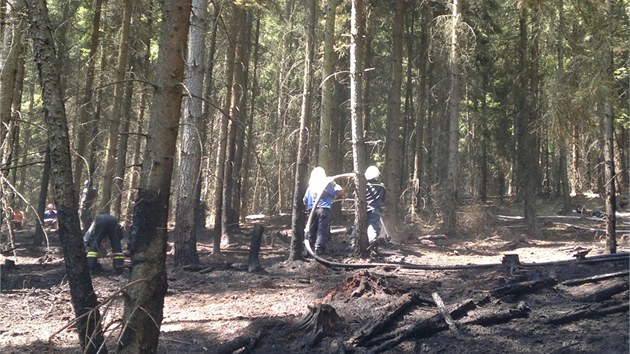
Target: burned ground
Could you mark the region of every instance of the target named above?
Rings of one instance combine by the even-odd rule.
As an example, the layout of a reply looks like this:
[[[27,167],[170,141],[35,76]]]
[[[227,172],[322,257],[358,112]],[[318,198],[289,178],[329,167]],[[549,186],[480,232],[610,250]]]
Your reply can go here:
[[[348,269],[326,266],[314,260],[287,262],[289,239],[280,232],[286,225],[268,220],[260,255],[263,272],[248,273],[247,268],[250,228],[244,227],[236,238],[240,244],[226,250],[221,257],[211,255],[211,240],[208,234],[199,236],[199,251],[203,265],[193,269],[168,268],[169,289],[165,302],[160,349],[164,353],[359,353],[376,352],[399,353],[487,353],[491,352],[544,353],[627,353],[629,349],[628,270],[628,234],[619,233],[619,258],[606,259],[605,242],[601,237],[602,222],[596,219],[551,217],[542,220],[544,235],[542,239],[531,239],[519,233],[519,218],[506,217],[503,210],[486,208],[481,212],[465,212],[466,224],[457,238],[445,238],[425,225],[407,225],[404,231],[409,241],[404,244],[385,243],[380,247],[380,258],[368,260],[354,258],[345,252],[348,237],[343,233],[335,234],[328,260],[348,264],[392,263],[365,269]],[[2,267],[0,301],[0,341],[3,353],[78,353],[76,333],[71,329],[73,314],[58,241],[51,237],[50,249],[29,247],[31,235],[27,230],[16,236],[16,254],[2,259],[15,261],[15,268]],[[107,261],[102,261],[106,271],[94,277],[94,286],[103,304],[102,310],[110,347],[114,347],[123,305],[119,291],[127,281],[126,275],[115,275]],[[404,264],[452,267],[445,270],[406,269]],[[518,255],[519,264],[502,264],[506,254]],[[604,279],[568,281],[606,274]],[[584,260],[577,260],[573,255],[589,250]],[[436,305],[435,296],[445,303],[442,311]],[[449,313],[453,321],[448,325],[443,313]],[[483,268],[454,266],[488,264]],[[626,218],[621,218],[619,229],[623,229]]]

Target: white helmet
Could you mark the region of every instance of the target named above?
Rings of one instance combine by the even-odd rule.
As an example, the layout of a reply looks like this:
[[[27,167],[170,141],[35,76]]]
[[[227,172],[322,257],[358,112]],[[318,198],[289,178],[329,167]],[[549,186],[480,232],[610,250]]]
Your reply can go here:
[[[321,167],[316,167],[312,170],[309,181],[309,186],[319,186],[319,185],[327,183],[327,178],[325,170]]]
[[[379,170],[376,166],[372,165],[367,168],[365,174],[365,178],[368,180],[374,179],[378,179],[380,175],[380,171]]]

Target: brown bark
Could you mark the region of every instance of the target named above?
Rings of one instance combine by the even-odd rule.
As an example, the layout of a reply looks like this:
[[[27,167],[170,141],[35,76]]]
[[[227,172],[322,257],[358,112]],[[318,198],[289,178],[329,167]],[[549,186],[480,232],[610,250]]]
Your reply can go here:
[[[403,48],[403,36],[405,25],[405,20],[406,2],[403,0],[396,0],[395,4],[392,31],[391,83],[389,87],[387,107],[387,132],[385,158],[385,165],[383,171],[383,181],[388,189],[388,196],[386,200],[386,206],[388,218],[395,220],[401,220],[400,198],[402,171],[402,161],[403,151],[401,151],[401,140],[400,131],[402,127],[401,116],[401,96],[402,74]],[[401,241],[398,235],[403,235],[393,231],[393,237],[395,241]]]
[[[361,65],[362,63],[363,14],[364,6],[362,0],[352,0],[351,25],[350,68],[350,78],[351,82],[350,95],[351,122],[352,130],[353,168],[356,200],[355,205],[355,216],[354,225],[357,232],[358,244],[357,250],[358,254],[363,255],[366,251],[368,246],[367,227],[367,221],[366,180],[364,175],[366,160],[366,155],[365,138],[363,133],[362,118],[362,103],[361,99],[362,77],[363,69]]]
[[[291,248],[289,259],[294,260],[298,260],[302,258],[302,244],[304,240],[305,214],[305,208],[302,198],[306,190],[307,180],[308,159],[307,155],[308,151],[308,127],[310,126],[313,79],[313,68],[315,32],[315,26],[317,19],[317,0],[309,0],[307,4],[308,18],[305,30],[307,40],[305,50],[305,62],[303,78],[302,104],[300,122],[300,127],[298,147],[294,180],[294,188],[291,225],[293,236],[291,240]]]
[[[198,198],[201,178],[200,169],[202,149],[199,134],[204,128],[202,124],[202,103],[201,99],[203,92],[203,77],[205,70],[205,58],[206,16],[207,0],[193,0],[188,48],[185,84],[189,93],[184,100],[184,110],[180,157],[176,214],[175,247],[174,265],[179,266],[193,264],[199,261],[197,250],[197,233],[196,216],[201,203]]]
[[[72,181],[71,157],[66,116],[62,93],[60,87],[59,67],[57,63],[46,2],[42,0],[28,0],[27,4],[31,25],[31,34],[42,92],[44,116],[48,131],[48,143],[50,148],[51,174],[56,206],[58,213],[59,237],[62,243],[67,276],[70,287],[70,293],[77,322],[79,340],[84,351],[88,353],[106,352],[106,349],[100,350],[103,341],[100,314],[96,307],[98,303],[88,270],[77,209],[76,195]]]
[[[130,250],[132,267],[123,316],[124,328],[117,348],[119,353],[156,353],[163,316],[164,297],[167,289],[166,262],[167,228],[169,196],[182,98],[182,85],[184,70],[184,45],[188,35],[191,7],[191,0],[169,1],[164,3],[164,19],[162,23],[156,72],[156,84],[150,117],[146,151],[144,157],[138,194],[134,210]]]

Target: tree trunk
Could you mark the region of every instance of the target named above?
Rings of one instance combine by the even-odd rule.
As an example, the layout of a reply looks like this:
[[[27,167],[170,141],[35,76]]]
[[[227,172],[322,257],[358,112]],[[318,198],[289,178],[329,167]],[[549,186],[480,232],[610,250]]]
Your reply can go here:
[[[322,72],[321,95],[321,111],[319,139],[318,165],[330,173],[330,166],[331,130],[333,118],[333,94],[335,78],[334,74],[335,52],[334,53],[336,11],[339,0],[326,0],[325,11],[326,17],[324,35]]]
[[[414,196],[412,208],[412,213],[417,214],[421,208],[422,196],[424,148],[424,129],[427,119],[426,95],[427,81],[427,67],[429,44],[429,25],[431,18],[431,11],[428,4],[421,4],[421,10],[420,23],[419,54],[417,60],[418,75],[417,104],[417,118],[415,124],[415,133],[416,137],[414,151],[414,170],[413,174]]]
[[[182,98],[182,85],[185,62],[184,44],[187,39],[191,9],[191,0],[165,1],[156,70],[156,85],[150,117],[149,127],[138,195],[134,208],[133,223],[131,237],[131,261],[133,265],[126,297],[123,318],[124,327],[118,346],[118,353],[156,353],[163,314],[164,297],[167,289],[166,260],[167,226],[170,189]]]
[[[234,17],[236,16],[234,4],[227,5],[231,10],[231,16],[228,35],[230,38],[228,46],[226,49],[225,74],[226,80],[226,91],[221,120],[221,124],[216,159],[215,176],[216,174],[214,208],[213,207],[214,219],[214,229],[213,254],[220,254],[221,241],[223,228],[222,226],[223,204],[224,175],[225,169],[229,122],[232,120],[229,110],[231,106],[232,92],[232,84],[234,67],[235,47],[235,39],[238,28],[235,26],[236,20]]]
[[[368,248],[367,225],[367,221],[366,180],[364,175],[366,159],[366,155],[365,138],[363,134],[362,119],[362,105],[361,98],[362,78],[363,68],[360,66],[363,61],[362,55],[363,21],[363,15],[364,5],[362,0],[352,0],[351,21],[350,74],[350,102],[352,134],[353,168],[355,175],[355,192],[356,196],[355,209],[355,219],[354,223],[358,238],[358,244],[357,253],[364,254]]]
[[[70,293],[77,322],[79,338],[83,351],[88,353],[105,352],[103,336],[99,309],[95,308],[98,304],[88,270],[77,209],[76,195],[72,179],[71,157],[65,109],[60,85],[59,68],[56,58],[47,7],[45,0],[29,0],[27,4],[31,25],[30,29],[42,92],[45,122],[48,129],[48,139],[52,169],[51,178],[53,182],[56,208],[58,212],[59,238],[62,244],[67,277],[70,287]]]
[[[392,32],[391,83],[389,87],[387,109],[387,130],[384,173],[384,182],[388,189],[388,196],[386,200],[387,209],[386,209],[388,217],[394,220],[393,224],[397,224],[398,220],[402,220],[400,204],[401,176],[403,151],[401,151],[401,140],[400,133],[402,125],[401,120],[401,95],[402,73],[403,47],[403,36],[405,25],[405,16],[406,4],[404,0],[396,0],[394,14]],[[401,241],[397,232],[393,232],[395,241]]]
[[[190,23],[185,85],[187,92],[184,101],[184,107],[181,144],[177,203],[176,212],[175,246],[174,265],[181,266],[199,263],[199,257],[197,253],[196,218],[199,206],[198,194],[199,182],[201,177],[200,168],[202,148],[199,132],[205,128],[201,125],[202,119],[202,109],[203,77],[205,70],[205,49],[207,21],[206,22],[207,0],[193,0]]]
[[[75,187],[79,190],[83,171],[85,158],[88,154],[86,150],[88,134],[82,133],[85,131],[91,131],[90,127],[96,123],[88,124],[90,117],[94,111],[93,96],[94,76],[96,64],[97,54],[99,46],[100,25],[101,9],[103,0],[94,0],[94,13],[92,23],[92,31],[91,31],[89,52],[86,72],[85,77],[85,84],[80,105],[78,122],[79,123],[76,146],[76,151],[79,157],[76,161],[73,176],[75,183]]]
[[[254,49],[253,69],[252,70],[253,74],[252,81],[251,97],[249,109],[247,129],[247,141],[246,146],[244,149],[243,165],[241,171],[241,178],[242,182],[241,189],[240,218],[242,223],[245,219],[245,217],[249,212],[248,202],[251,198],[249,196],[249,185],[251,165],[251,161],[255,144],[255,137],[253,133],[253,118],[255,114],[256,103],[256,99],[258,95],[258,83],[257,81],[259,56],[258,52],[259,48],[260,27],[261,17],[260,11],[259,10],[256,16],[255,37],[253,45]],[[255,206],[255,197],[253,201]]]
[[[537,165],[536,140],[534,134],[532,125],[533,121],[533,112],[530,108],[529,97],[531,97],[531,92],[528,88],[528,76],[524,74],[529,72],[527,63],[529,63],[527,52],[528,45],[527,34],[527,9],[523,6],[519,11],[520,30],[519,49],[519,66],[522,73],[518,84],[517,95],[518,97],[516,102],[518,115],[517,120],[516,135],[517,141],[518,177],[521,188],[520,192],[523,198],[525,221],[528,233],[532,236],[540,236],[536,220],[535,203],[536,182],[535,167]]]
[[[125,75],[128,59],[128,44],[133,6],[132,0],[124,0],[124,6],[122,27],[115,76],[114,93],[109,131],[107,143],[105,162],[103,174],[103,180],[101,192],[101,197],[99,201],[99,211],[103,213],[109,213],[111,208],[112,198],[120,198],[120,191],[113,188],[116,185],[115,180],[123,178],[125,176],[116,176],[116,161],[118,157],[118,143],[120,130],[124,85]],[[112,193],[117,193],[113,197]]]
[[[304,239],[305,215],[305,207],[302,200],[306,189],[307,181],[308,160],[307,156],[308,150],[308,128],[310,125],[311,113],[313,70],[314,47],[315,35],[315,25],[317,22],[317,0],[309,0],[307,3],[307,22],[305,30],[306,35],[305,58],[305,62],[303,80],[302,105],[301,111],[298,150],[296,161],[295,177],[291,225],[293,234],[289,258],[291,260],[297,260],[302,258],[302,246]]]
[[[452,3],[451,35],[449,67],[450,83],[448,109],[449,124],[448,135],[448,145],[447,174],[445,186],[445,208],[443,218],[443,226],[444,232],[448,235],[452,235],[456,232],[457,220],[456,214],[457,204],[457,184],[459,133],[459,119],[460,85],[459,81],[460,71],[459,65],[460,47],[459,40],[457,34],[461,15],[460,12],[460,2],[457,0],[453,0]]]
[[[602,119],[605,129],[605,148],[604,152],[605,156],[605,177],[606,226],[607,246],[609,253],[613,254],[617,251],[616,232],[616,188],[614,152],[614,117],[612,109],[612,98],[614,95],[614,89],[608,84],[605,91],[606,95],[604,99]],[[610,82],[614,82],[613,73],[613,60],[612,49],[607,45],[603,52],[604,62],[604,72],[606,76],[610,78]],[[607,13],[610,18],[609,24],[613,22],[612,17],[612,5],[611,0],[606,0]]]
[[[242,129],[241,111],[244,110],[243,103],[246,90],[243,73],[244,69],[244,64],[245,46],[243,43],[247,29],[246,22],[247,12],[238,6],[235,6],[233,20],[236,31],[234,34],[234,68],[232,72],[233,76],[232,78],[231,103],[229,107],[230,119],[228,126],[228,132],[224,170],[224,175],[222,217],[221,242],[226,245],[230,245],[233,239],[232,234],[236,226],[234,222],[234,217],[235,213],[233,201],[233,192],[236,187],[235,175],[234,170],[236,161],[237,139],[238,132]]]
[[[238,134],[243,128],[242,124],[244,116],[246,100],[246,77],[245,73],[247,69],[246,56],[246,49],[249,43],[245,43],[246,41],[248,29],[247,22],[248,13],[241,7],[235,5],[234,24],[236,31],[234,34],[235,38],[234,57],[234,64],[232,84],[232,96],[230,108],[230,122],[228,128],[228,134],[224,172],[223,204],[222,211],[222,226],[221,233],[222,243],[228,245],[233,243],[233,231],[238,225],[238,219],[235,218],[236,214],[234,202],[234,196],[233,192],[237,187],[237,182],[234,180],[239,176],[238,171],[234,171],[236,167],[237,141]]]

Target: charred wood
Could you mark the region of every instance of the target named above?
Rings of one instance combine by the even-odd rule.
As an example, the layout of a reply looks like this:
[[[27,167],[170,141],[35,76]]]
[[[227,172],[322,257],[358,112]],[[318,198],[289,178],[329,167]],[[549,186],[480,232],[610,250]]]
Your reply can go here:
[[[429,337],[448,328],[447,324],[444,322],[441,313],[408,326],[406,326],[393,333],[373,340],[365,344],[372,347],[369,352],[373,353],[380,353],[395,347],[404,341],[410,338],[424,338]],[[453,310],[449,312],[450,316],[454,318],[460,318],[476,307],[474,300],[467,300],[467,301],[456,305]]]
[[[322,339],[335,333],[342,326],[342,320],[333,307],[327,304],[319,304],[315,306],[309,306],[309,312],[295,327],[291,332],[304,332],[305,339],[304,344],[304,348],[311,348],[317,345]]]
[[[532,293],[544,288],[556,286],[557,282],[554,278],[546,278],[545,279],[539,280],[527,281],[505,286],[492,290],[492,295],[496,297],[502,297],[510,295],[517,296],[525,294]]]
[[[393,307],[393,309],[380,316],[356,332],[348,341],[352,345],[357,346],[361,346],[376,335],[382,332],[394,322],[406,313],[408,313],[411,308],[420,302],[420,296],[416,293],[409,293],[402,296],[402,297]]]
[[[577,301],[584,302],[599,302],[610,298],[615,295],[628,290],[629,286],[628,282],[619,280],[609,285],[599,287],[593,292],[587,295],[582,296],[576,299]]]
[[[507,310],[498,311],[488,314],[484,314],[472,319],[462,323],[466,325],[474,325],[489,326],[499,324],[506,323],[513,319],[517,318],[521,318],[528,317],[530,309],[525,303],[521,301],[516,308],[512,308]]]
[[[630,311],[630,305],[626,303],[624,304],[609,306],[605,305],[594,308],[589,307],[585,309],[583,309],[568,313],[559,313],[554,316],[545,323],[550,324],[556,325],[559,324],[564,324],[578,320],[582,319],[598,317],[608,315],[608,314],[628,312]]]
[[[259,256],[263,233],[264,233],[264,227],[260,224],[255,225],[253,230],[252,235],[249,253],[248,266],[248,272],[253,273],[260,272],[264,272],[261,265],[260,266]]]
[[[629,275],[630,271],[622,271],[620,272],[616,272],[612,273],[602,274],[584,278],[572,279],[564,281],[560,284],[567,286],[572,286],[609,279],[619,277],[624,277]]]
[[[448,325],[450,330],[454,335],[459,336],[459,331],[456,326],[453,319],[450,314],[443,301],[437,292],[433,292],[435,293],[432,293],[432,298],[434,299],[435,303],[439,309],[443,318]]]

